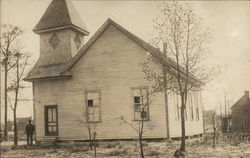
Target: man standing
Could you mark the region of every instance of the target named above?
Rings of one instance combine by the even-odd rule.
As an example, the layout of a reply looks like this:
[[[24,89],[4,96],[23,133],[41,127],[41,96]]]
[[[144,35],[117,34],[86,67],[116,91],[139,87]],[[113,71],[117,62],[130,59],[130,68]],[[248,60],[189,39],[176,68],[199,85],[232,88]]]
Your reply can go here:
[[[32,145],[33,143],[33,134],[35,130],[35,126],[31,124],[31,120],[28,120],[28,124],[26,125],[25,129],[27,136],[27,145]]]

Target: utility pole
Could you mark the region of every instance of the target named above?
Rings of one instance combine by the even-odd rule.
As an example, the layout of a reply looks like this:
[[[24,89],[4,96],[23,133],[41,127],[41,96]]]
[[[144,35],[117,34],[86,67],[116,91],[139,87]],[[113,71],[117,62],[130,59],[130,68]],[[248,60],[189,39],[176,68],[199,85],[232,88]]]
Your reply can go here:
[[[227,110],[226,99],[226,95],[224,93],[225,106],[224,104],[225,108],[225,118],[227,115]]]
[[[220,109],[220,116],[222,119],[222,111],[221,102],[219,103]]]
[[[249,75],[249,91],[250,89],[250,73]],[[250,63],[250,60],[247,61]],[[250,65],[249,68],[250,70]]]

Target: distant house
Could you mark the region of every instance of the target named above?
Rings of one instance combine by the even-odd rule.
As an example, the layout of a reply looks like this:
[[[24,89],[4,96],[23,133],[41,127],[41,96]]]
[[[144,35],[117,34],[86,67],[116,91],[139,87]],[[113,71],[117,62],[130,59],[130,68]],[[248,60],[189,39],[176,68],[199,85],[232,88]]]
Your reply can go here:
[[[250,132],[250,104],[249,91],[245,91],[244,95],[231,107],[232,115],[232,131],[235,132]]]
[[[122,115],[130,121],[136,122],[142,118],[141,103],[142,99],[139,94],[139,87],[143,86],[143,92],[147,94],[152,89],[151,83],[145,79],[145,75],[142,70],[139,64],[145,61],[152,52],[161,52],[142,40],[109,18],[90,39],[86,44],[84,39],[89,33],[72,4],[70,0],[53,0],[33,31],[40,36],[40,56],[34,67],[25,79],[25,80],[33,83],[34,107],[34,119],[36,127],[36,140],[40,141],[47,138],[56,137],[61,140],[84,140],[88,139],[88,131],[85,122],[96,124],[97,139],[135,139],[138,135],[126,124],[121,124],[121,120],[117,119]],[[168,99],[169,106],[165,107],[164,96],[162,92],[150,97],[152,104],[143,115],[146,119],[145,124],[145,131],[144,138],[158,138],[181,137],[180,114],[180,97],[175,94],[169,94]],[[198,135],[203,133],[203,117],[200,91],[195,91],[190,93],[185,115],[186,117],[186,135]],[[166,107],[169,112],[167,118]]]
[[[18,131],[25,131],[25,127],[28,122],[28,120],[32,119],[29,117],[21,117],[23,118],[18,118],[16,119],[17,123],[17,127]],[[8,124],[8,128],[7,126],[8,131],[13,131],[14,129],[14,121],[10,121],[9,119]]]
[[[229,115],[223,116],[221,116],[221,130],[223,133],[232,132],[232,116],[230,113]]]

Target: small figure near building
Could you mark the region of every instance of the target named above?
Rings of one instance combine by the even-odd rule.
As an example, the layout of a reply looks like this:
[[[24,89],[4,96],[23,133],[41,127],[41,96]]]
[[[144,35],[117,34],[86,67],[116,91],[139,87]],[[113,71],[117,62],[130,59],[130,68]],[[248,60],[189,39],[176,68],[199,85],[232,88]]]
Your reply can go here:
[[[27,136],[27,145],[32,145],[33,143],[33,136],[35,129],[35,127],[32,123],[31,125],[31,120],[28,120],[28,124],[26,125],[25,129]]]

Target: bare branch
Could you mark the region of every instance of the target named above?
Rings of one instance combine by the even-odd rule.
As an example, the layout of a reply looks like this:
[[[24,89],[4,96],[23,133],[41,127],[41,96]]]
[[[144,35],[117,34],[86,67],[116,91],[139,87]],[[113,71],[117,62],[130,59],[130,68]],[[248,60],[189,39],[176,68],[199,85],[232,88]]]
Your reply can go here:
[[[137,129],[136,128],[132,123],[128,122],[126,118],[123,116],[121,116],[120,119],[125,123],[129,125],[133,130],[139,134],[141,132]]]
[[[7,98],[10,106],[13,111],[14,111],[14,108],[11,101],[10,101],[9,97]]]

